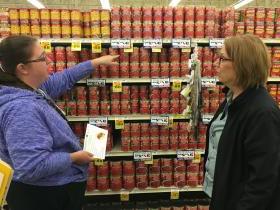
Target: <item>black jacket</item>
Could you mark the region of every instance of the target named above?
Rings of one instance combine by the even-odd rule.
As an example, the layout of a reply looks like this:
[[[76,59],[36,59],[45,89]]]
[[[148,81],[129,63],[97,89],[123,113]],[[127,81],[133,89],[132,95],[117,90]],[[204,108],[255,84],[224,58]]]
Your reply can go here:
[[[213,190],[210,210],[280,210],[280,112],[278,106],[263,86],[258,88],[249,88],[236,98],[228,108],[228,117],[219,142],[216,163]],[[207,145],[209,145],[209,128],[211,124],[223,110],[226,103],[225,100],[213,118],[209,125],[207,133]],[[208,149],[207,147],[205,156],[207,159],[208,153]]]

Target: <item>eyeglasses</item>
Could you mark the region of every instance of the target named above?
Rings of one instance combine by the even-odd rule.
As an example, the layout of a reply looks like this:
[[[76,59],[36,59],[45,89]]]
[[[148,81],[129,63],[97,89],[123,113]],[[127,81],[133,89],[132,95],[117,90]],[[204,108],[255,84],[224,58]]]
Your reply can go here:
[[[36,62],[46,62],[47,61],[47,57],[44,51],[37,59],[35,59],[23,62],[25,64]]]
[[[220,63],[226,61],[232,61],[232,59],[223,57],[221,56],[219,59],[219,61]]]

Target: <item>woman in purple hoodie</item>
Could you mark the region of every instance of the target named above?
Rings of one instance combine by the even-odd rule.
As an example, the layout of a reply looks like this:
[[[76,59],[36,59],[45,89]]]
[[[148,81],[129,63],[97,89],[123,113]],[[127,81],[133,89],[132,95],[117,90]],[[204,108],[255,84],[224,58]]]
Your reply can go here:
[[[93,72],[95,67],[99,65],[115,65],[114,59],[119,56],[105,56],[92,60],[81,63],[64,71],[49,76],[47,69],[49,61],[44,51],[36,39],[28,36],[11,36],[4,39],[0,44],[0,158],[12,166],[14,170],[14,176],[8,193],[7,200],[9,207],[13,210],[77,210],[81,209],[86,185],[87,165],[93,159],[93,155],[82,150],[80,146],[79,141],[69,126],[66,118],[63,112],[55,104],[53,100],[72,88],[75,83]]]

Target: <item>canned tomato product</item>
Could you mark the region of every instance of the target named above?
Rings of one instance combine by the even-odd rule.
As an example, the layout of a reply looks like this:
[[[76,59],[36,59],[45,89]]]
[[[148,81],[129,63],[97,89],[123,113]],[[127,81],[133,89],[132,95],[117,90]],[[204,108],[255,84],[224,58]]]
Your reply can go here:
[[[110,10],[101,10],[100,15],[100,17],[101,21],[110,22]]]
[[[142,8],[140,7],[132,7],[132,22],[142,22]]]
[[[32,24],[31,27],[31,35],[37,37],[41,37],[41,29],[39,24]]]
[[[153,10],[153,22],[162,22],[163,20],[163,11],[162,7],[154,7],[152,8]]]
[[[50,17],[52,23],[59,24],[61,19],[61,17],[60,10],[58,9],[51,9],[50,15],[51,19]]]
[[[109,189],[110,181],[108,177],[109,176],[98,176],[97,179],[97,189],[100,191],[105,191]]]
[[[139,189],[146,189],[148,186],[148,176],[147,174],[141,175],[137,174],[139,175],[136,174],[136,187]]]
[[[100,37],[101,35],[101,33],[100,22],[91,22],[91,36],[94,37]]]
[[[62,38],[70,38],[71,36],[71,28],[70,24],[62,24],[61,27],[61,34]]]
[[[62,9],[61,12],[60,16],[61,14],[61,23],[64,24],[70,24],[71,19],[71,15],[70,10],[64,9]]]
[[[151,7],[143,7],[142,10],[143,16],[142,16],[143,18],[143,22],[152,22],[153,20],[153,12]]]
[[[77,38],[82,37],[82,29],[80,25],[72,25],[71,29],[72,33],[72,37]]]
[[[132,175],[124,175],[123,178],[123,185],[124,189],[129,190],[131,190],[135,188],[135,176],[134,174]]]
[[[108,22],[103,21],[102,23],[101,21],[101,34],[103,38],[109,38],[110,36],[110,22],[106,21]]]
[[[101,18],[100,14],[100,10],[98,9],[92,9],[90,12],[90,21],[96,22],[100,22]]]
[[[28,21],[30,18],[30,16],[29,9],[21,8],[23,9],[19,9],[19,18],[21,21],[25,21],[24,20],[28,22]]]
[[[9,11],[9,17],[11,21],[13,20],[18,21],[19,19],[19,13],[18,9],[10,8]]]
[[[19,35],[20,33],[20,26],[17,24],[12,24],[10,25],[11,29],[11,34],[14,35]]]
[[[30,9],[30,18],[31,22],[33,20],[39,20],[40,18],[39,10],[37,9]]]
[[[60,38],[61,36],[61,26],[59,24],[55,25],[53,24],[51,27],[51,33],[53,38]]]
[[[49,37],[50,37],[51,33],[51,26],[48,24],[41,24],[41,29],[42,37],[46,38]]]
[[[115,21],[120,22],[121,20],[121,12],[120,7],[113,7],[111,10],[111,21],[113,22]]]
[[[123,22],[127,22],[125,21],[130,22],[131,22],[131,7],[121,7],[121,18]]]
[[[78,10],[71,10],[71,23],[74,24],[80,24],[82,21],[82,16],[80,11]]]
[[[41,23],[44,24],[50,24],[50,10],[48,9],[41,9],[40,11],[40,15]]]
[[[174,22],[183,22],[184,20],[184,7],[178,7],[174,8]]]
[[[30,25],[28,24],[21,24],[20,27],[21,35],[31,35]]]

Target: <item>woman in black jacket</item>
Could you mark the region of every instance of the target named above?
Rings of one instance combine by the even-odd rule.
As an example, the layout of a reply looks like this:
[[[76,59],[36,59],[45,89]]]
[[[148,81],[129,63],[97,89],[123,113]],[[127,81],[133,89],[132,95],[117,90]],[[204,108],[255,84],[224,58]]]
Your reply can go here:
[[[221,105],[209,125],[207,133],[207,141],[204,190],[211,199],[210,210],[280,210],[280,112],[278,106],[268,93],[265,87],[270,67],[270,59],[268,55],[266,47],[260,39],[252,35],[242,35],[225,39],[224,47],[220,51],[220,66],[218,74],[220,81],[229,89],[226,99]]]

